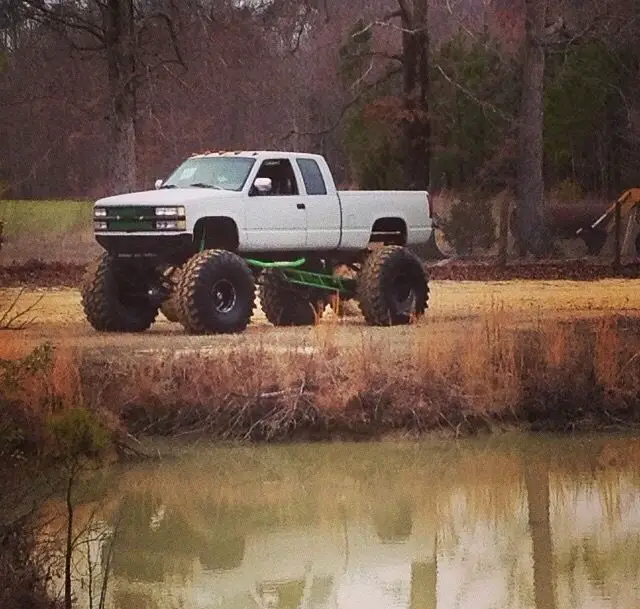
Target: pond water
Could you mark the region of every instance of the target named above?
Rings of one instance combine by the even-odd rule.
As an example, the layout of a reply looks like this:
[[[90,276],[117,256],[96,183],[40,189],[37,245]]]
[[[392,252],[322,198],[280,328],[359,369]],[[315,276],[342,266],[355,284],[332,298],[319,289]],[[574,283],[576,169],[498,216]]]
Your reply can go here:
[[[78,540],[74,561],[74,588],[82,607],[98,607],[103,573],[108,573],[105,601],[106,609],[231,608],[309,609],[598,608],[636,609],[640,604],[640,438],[599,436],[574,438],[535,437],[517,434],[479,440],[332,444],[224,448],[190,447],[181,457],[105,473],[77,493],[87,498],[75,511]],[[62,523],[64,504],[53,502],[45,508],[49,528],[57,515]]]

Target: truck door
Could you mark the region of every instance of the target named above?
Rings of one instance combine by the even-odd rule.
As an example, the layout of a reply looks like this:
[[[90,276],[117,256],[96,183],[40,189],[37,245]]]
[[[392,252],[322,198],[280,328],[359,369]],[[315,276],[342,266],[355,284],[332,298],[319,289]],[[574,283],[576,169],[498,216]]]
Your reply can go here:
[[[307,212],[291,162],[287,159],[274,158],[263,161],[255,177],[266,177],[271,179],[272,185],[271,192],[260,194],[254,186],[250,187],[246,201],[246,234],[248,247],[253,251],[268,250],[300,250],[306,247]]]
[[[339,198],[333,186],[328,189],[318,163],[312,158],[297,158],[296,162],[302,176],[306,194],[304,199],[307,212],[307,248],[311,250],[330,250],[338,247],[340,242],[341,224],[341,214]]]

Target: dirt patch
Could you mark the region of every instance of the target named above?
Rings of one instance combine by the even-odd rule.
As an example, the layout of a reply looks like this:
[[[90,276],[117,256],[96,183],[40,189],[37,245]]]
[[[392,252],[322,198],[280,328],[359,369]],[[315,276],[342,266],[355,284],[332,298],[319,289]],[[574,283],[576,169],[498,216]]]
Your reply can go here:
[[[617,269],[609,262],[604,262],[597,260],[575,259],[577,260],[512,262],[503,267],[497,266],[495,262],[461,261],[452,261],[439,264],[427,265],[431,278],[440,280],[493,281],[501,281],[517,279],[590,281],[601,279],[621,277],[628,278],[640,278],[640,262],[629,262]]]
[[[360,315],[337,318],[328,307],[320,324],[312,327],[290,328],[275,328],[268,323],[259,306],[247,331],[237,335],[197,336],[186,335],[180,324],[169,322],[160,314],[150,331],[140,334],[98,333],[91,328],[84,317],[78,290],[69,288],[49,288],[27,289],[21,296],[18,309],[27,307],[40,300],[30,313],[33,323],[22,331],[2,331],[0,338],[13,338],[27,348],[46,340],[77,349],[116,354],[162,352],[216,350],[231,347],[267,344],[273,350],[303,349],[331,341],[340,349],[372,344],[381,349],[398,352],[400,358],[410,356],[411,344],[417,333],[431,338],[435,341],[466,333],[485,324],[488,318],[505,327],[534,327],[543,321],[603,318],[622,315],[629,317],[640,317],[640,279],[606,279],[591,282],[518,280],[498,282],[462,281],[432,281],[429,308],[424,320],[416,326],[385,328],[368,327]],[[0,310],[11,302],[19,292],[20,288],[0,289]]]
[[[512,262],[501,268],[491,261],[446,261],[439,263],[426,263],[431,280],[472,281],[504,281],[517,279],[590,281],[611,278],[640,278],[640,262],[629,262],[617,269],[609,262],[595,260],[579,259],[581,260]],[[85,264],[54,262],[49,263],[41,260],[32,260],[27,262],[18,264],[0,265],[0,287],[16,287],[20,286],[39,287],[79,287],[86,268]]]
[[[42,288],[55,287],[75,287],[79,286],[86,268],[84,264],[46,263],[38,260],[34,260],[21,264],[0,266],[0,287],[15,287],[26,286]]]

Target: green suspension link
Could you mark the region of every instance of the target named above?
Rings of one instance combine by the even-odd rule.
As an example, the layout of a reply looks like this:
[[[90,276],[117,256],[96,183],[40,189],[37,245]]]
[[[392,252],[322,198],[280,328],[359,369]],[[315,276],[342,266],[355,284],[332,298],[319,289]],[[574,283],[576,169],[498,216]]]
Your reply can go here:
[[[247,263],[251,266],[262,269],[277,269],[281,270],[283,275],[290,283],[303,286],[337,293],[346,298],[350,298],[355,295],[356,287],[356,280],[337,276],[303,270],[299,269],[306,263],[306,258],[301,258],[294,261],[286,261],[266,262],[253,259],[246,259]]]

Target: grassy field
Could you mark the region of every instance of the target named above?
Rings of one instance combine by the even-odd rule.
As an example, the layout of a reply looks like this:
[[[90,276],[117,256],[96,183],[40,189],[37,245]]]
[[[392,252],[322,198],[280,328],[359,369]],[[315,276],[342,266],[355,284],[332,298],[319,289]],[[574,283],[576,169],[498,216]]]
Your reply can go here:
[[[72,262],[85,263],[92,259],[97,251],[92,232],[92,201],[56,200],[0,200],[0,220],[4,225],[4,242],[0,251],[0,263],[24,262],[35,259],[51,262]]]

